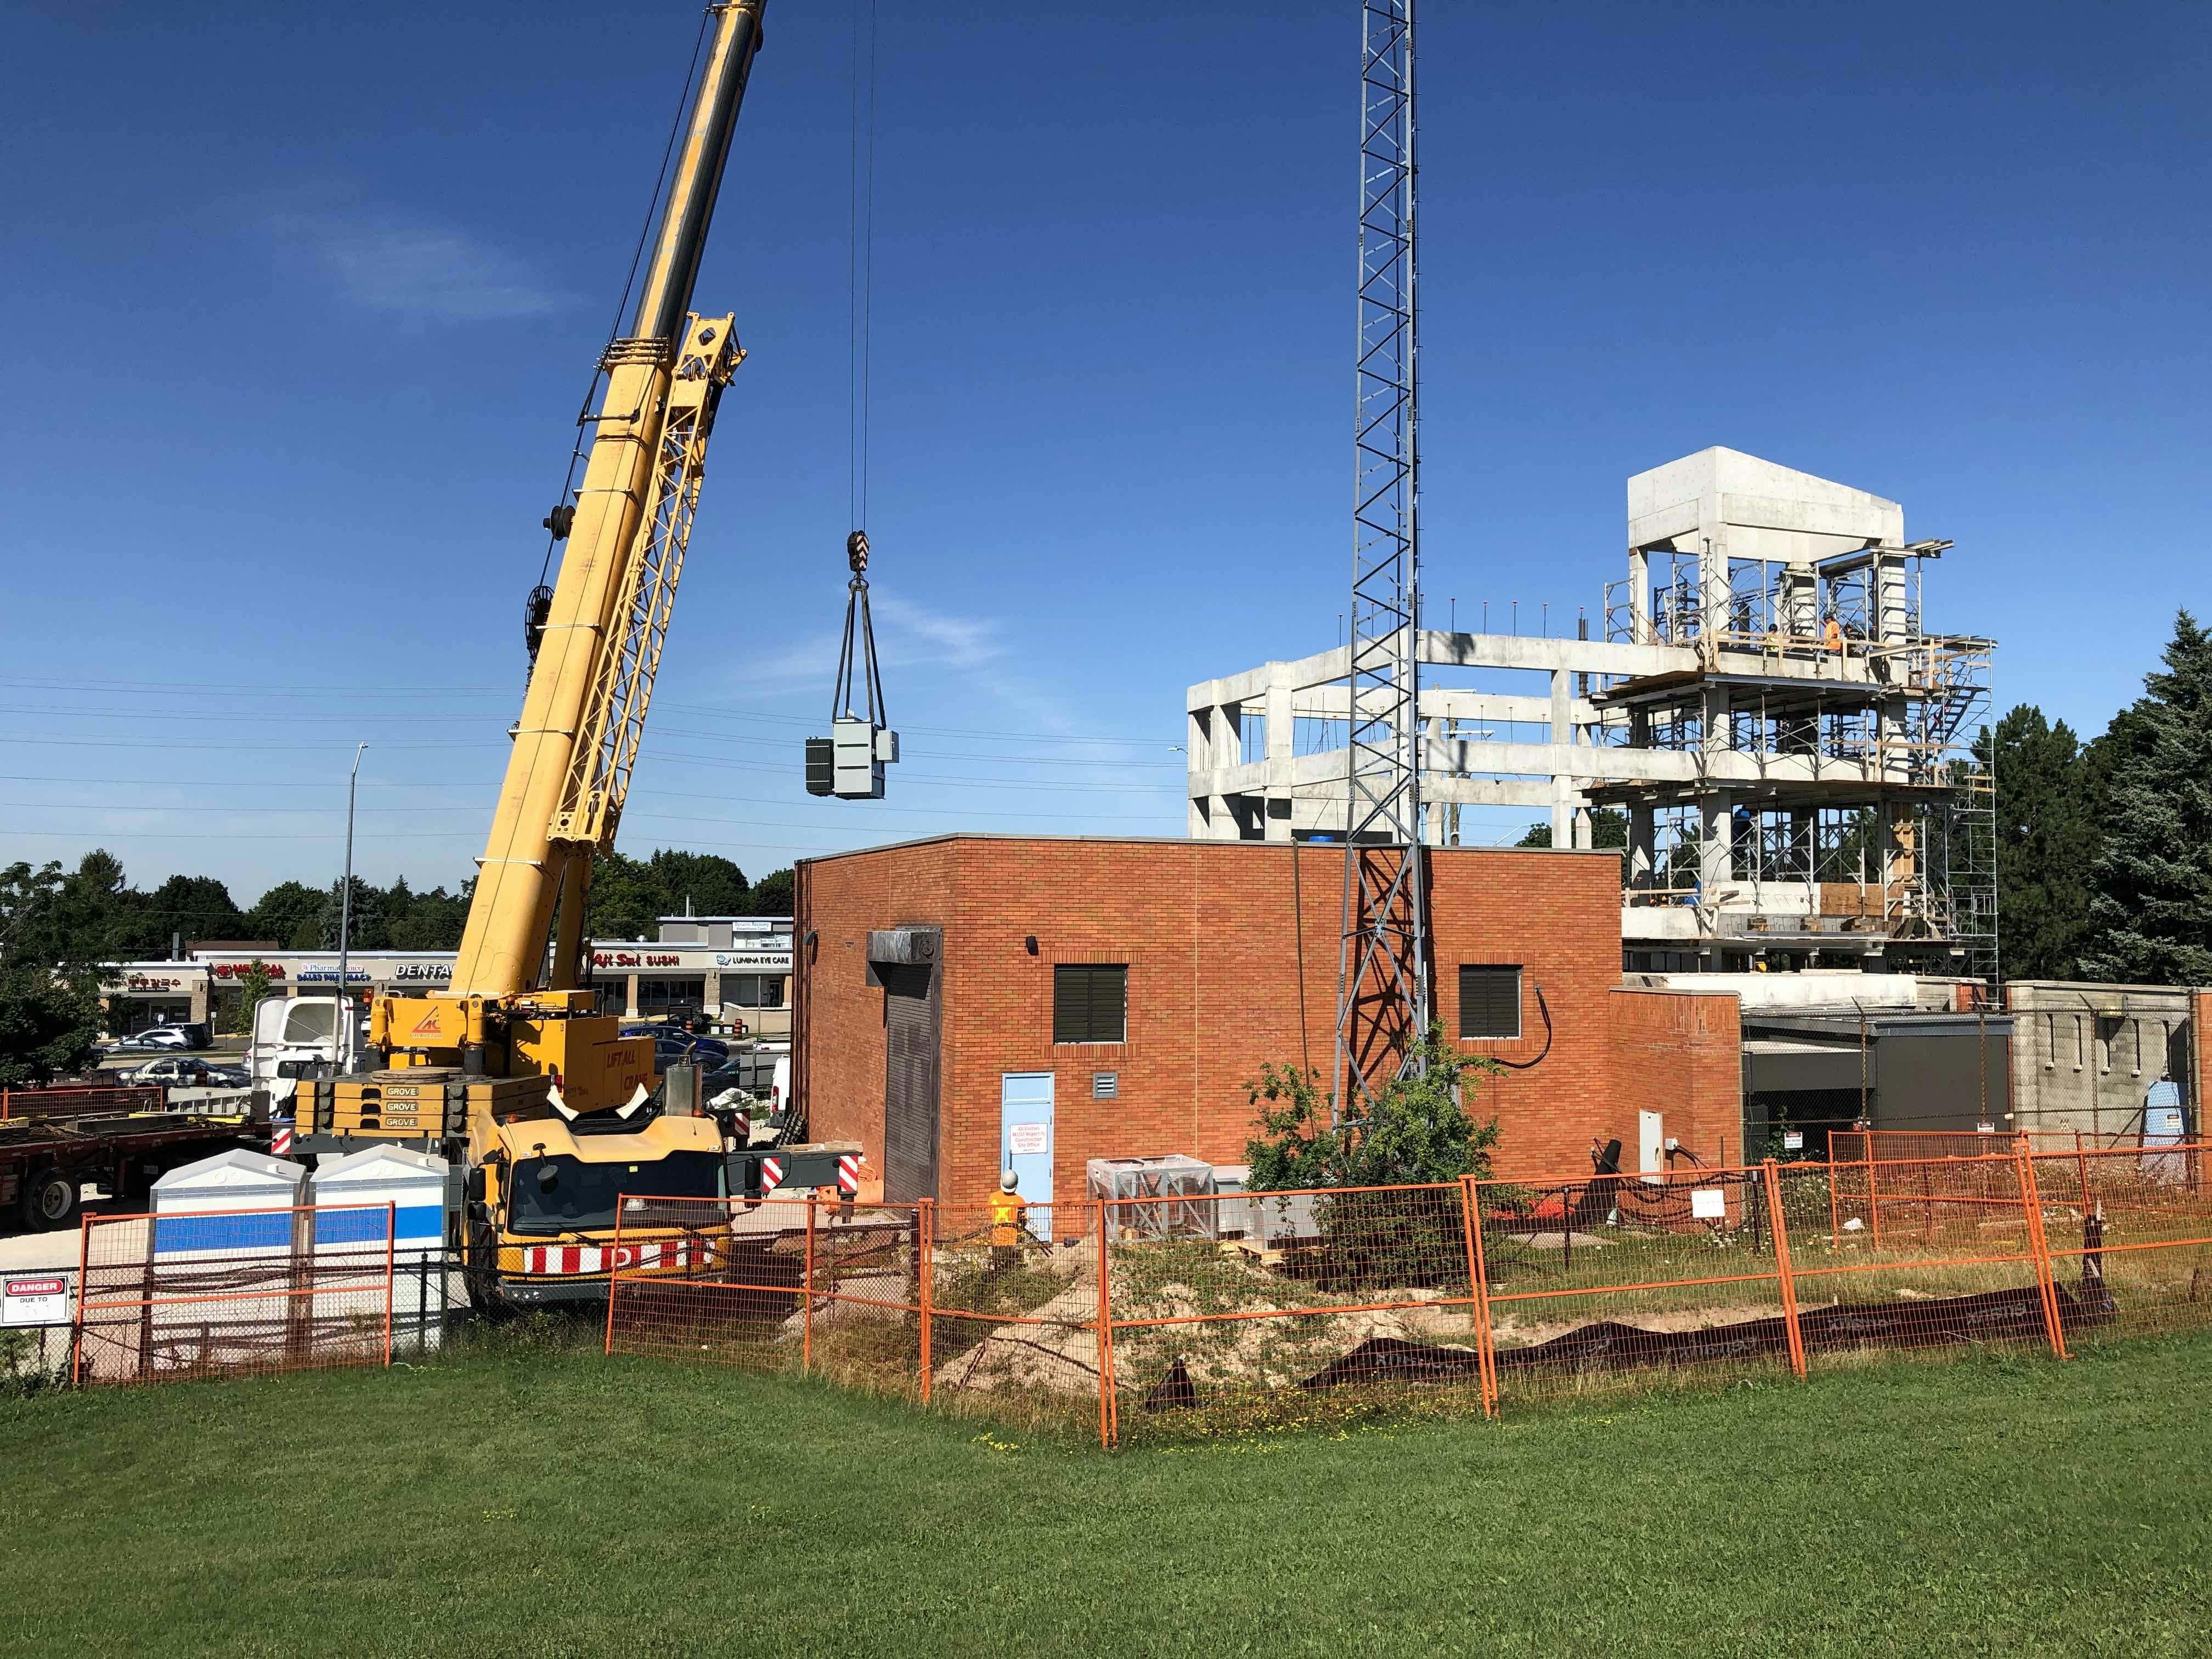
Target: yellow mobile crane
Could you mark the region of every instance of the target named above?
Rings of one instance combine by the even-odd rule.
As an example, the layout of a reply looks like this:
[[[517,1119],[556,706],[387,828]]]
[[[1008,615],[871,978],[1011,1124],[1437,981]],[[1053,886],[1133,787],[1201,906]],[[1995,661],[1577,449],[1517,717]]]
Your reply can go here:
[[[604,1293],[619,1194],[713,1198],[725,1191],[723,1129],[710,1117],[644,1110],[655,1081],[653,1040],[623,1037],[618,1018],[597,1013],[584,970],[586,903],[594,857],[612,849],[699,495],[705,453],[720,397],[742,357],[731,317],[692,313],[691,291],[760,32],[764,0],[731,0],[708,7],[711,34],[629,333],[611,342],[598,366],[604,380],[580,487],[547,517],[546,528],[566,546],[554,585],[532,596],[532,671],[449,987],[434,994],[379,996],[369,1029],[383,1068],[317,1082],[295,1141],[303,1153],[341,1152],[395,1140],[441,1156],[465,1175],[465,1249],[472,1292],[521,1303]]]

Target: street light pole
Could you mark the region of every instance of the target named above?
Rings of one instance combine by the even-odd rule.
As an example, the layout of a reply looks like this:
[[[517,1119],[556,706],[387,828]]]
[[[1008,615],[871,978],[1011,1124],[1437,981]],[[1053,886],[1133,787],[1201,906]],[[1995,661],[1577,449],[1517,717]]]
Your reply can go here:
[[[355,1025],[348,978],[350,901],[356,801],[359,764],[368,744],[360,744],[349,777],[344,870],[341,899],[341,922],[338,943],[337,1004],[338,1048],[333,1060],[343,1072],[352,1072],[356,1057]]]

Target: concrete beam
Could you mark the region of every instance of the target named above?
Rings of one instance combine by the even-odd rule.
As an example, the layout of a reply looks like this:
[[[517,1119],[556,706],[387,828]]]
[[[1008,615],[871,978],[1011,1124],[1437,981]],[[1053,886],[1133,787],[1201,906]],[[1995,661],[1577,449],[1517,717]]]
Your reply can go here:
[[[1766,756],[1725,750],[1705,753],[1562,744],[1447,740],[1426,744],[1425,791],[1445,781],[1436,774],[1462,773],[1522,778],[1564,779],[1577,784],[1727,782],[1754,787],[1764,783],[1842,782],[1874,786],[1883,780],[1879,766],[1814,756]],[[1346,779],[1346,750],[1334,750],[1282,761],[1267,761],[1188,774],[1188,793],[1193,797],[1274,793]]]

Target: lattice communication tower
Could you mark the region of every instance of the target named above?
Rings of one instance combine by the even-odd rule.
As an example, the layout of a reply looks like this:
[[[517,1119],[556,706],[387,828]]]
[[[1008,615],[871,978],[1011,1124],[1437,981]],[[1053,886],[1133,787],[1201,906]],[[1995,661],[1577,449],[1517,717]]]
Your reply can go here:
[[[1429,1024],[1431,1005],[1417,720],[1419,595],[1414,0],[1368,0],[1363,4],[1355,441],[1355,544],[1350,624],[1346,854],[1333,1097],[1339,1115],[1359,1117],[1370,1091],[1416,1064],[1415,1042]]]

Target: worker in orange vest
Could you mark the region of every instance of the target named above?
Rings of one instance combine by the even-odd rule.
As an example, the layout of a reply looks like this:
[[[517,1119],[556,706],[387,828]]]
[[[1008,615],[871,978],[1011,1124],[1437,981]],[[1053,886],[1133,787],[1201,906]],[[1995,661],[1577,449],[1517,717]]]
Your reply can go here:
[[[1018,1265],[1026,1236],[1026,1214],[1029,1206],[1018,1192],[1018,1175],[1010,1167],[1002,1172],[999,1192],[990,1200],[990,1268],[994,1273]]]
[[[1832,616],[1827,621],[1824,632],[1824,644],[1831,653],[1841,653],[1845,650],[1844,632],[1838,619]]]

